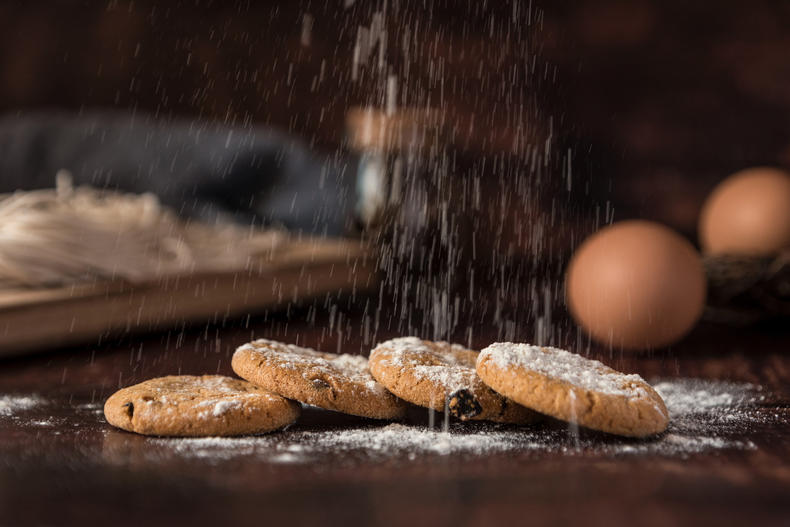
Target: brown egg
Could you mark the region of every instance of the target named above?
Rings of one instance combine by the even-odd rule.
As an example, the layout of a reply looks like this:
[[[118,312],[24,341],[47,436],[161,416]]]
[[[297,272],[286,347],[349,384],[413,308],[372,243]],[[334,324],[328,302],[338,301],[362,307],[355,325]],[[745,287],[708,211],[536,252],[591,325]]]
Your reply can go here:
[[[790,247],[790,176],[787,172],[774,168],[762,167],[748,169],[735,173],[717,186],[704,204],[699,223],[700,242],[705,252],[711,254],[770,255]]]
[[[699,254],[689,242],[667,227],[647,221],[625,221],[605,228],[588,238],[576,251],[570,263],[566,277],[566,289],[567,303],[574,318],[596,341],[614,348],[645,349],[665,346],[675,342],[685,335],[699,319],[705,303],[706,279]]]

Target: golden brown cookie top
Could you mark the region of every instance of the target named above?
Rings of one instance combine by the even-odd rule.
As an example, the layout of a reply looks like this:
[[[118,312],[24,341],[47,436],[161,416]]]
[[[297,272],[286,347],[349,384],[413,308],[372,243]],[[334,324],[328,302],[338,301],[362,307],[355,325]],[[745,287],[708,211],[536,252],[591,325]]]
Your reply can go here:
[[[297,404],[242,380],[216,375],[201,376],[170,376],[152,379],[119,390],[106,401],[104,409],[106,418],[110,424],[126,430],[149,435],[181,436],[236,435],[267,432],[289,424],[298,417],[300,409]]]
[[[494,343],[481,351],[478,360],[483,361],[490,360],[500,368],[504,370],[515,368],[533,371],[554,380],[561,381],[581,389],[606,394],[637,398],[649,397],[647,390],[653,390],[639,374],[625,374],[611,368],[596,360],[586,358],[563,349],[519,343]]]
[[[475,389],[477,376],[474,370],[478,353],[463,346],[442,341],[432,341],[422,340],[416,337],[403,337],[389,340],[379,344],[371,351],[370,360],[376,362],[379,366],[410,370],[416,375],[436,385],[446,394],[452,393],[462,389]],[[444,396],[440,402],[444,405]]]
[[[532,422],[535,418],[534,413],[497,394],[482,382],[474,369],[478,353],[463,346],[442,341],[428,341],[413,337],[401,337],[381,343],[370,353],[370,368],[375,378],[396,395],[415,404],[441,411],[448,410],[453,416],[463,420],[471,419],[507,422]]]
[[[585,427],[627,436],[644,436],[662,432],[668,425],[668,412],[659,394],[638,375],[619,372],[597,361],[557,348],[507,342],[493,344],[482,350],[477,361],[477,371],[484,382],[500,393],[511,397],[523,405],[556,418],[577,423]]]
[[[253,383],[292,399],[323,408],[365,417],[390,419],[402,417],[405,413],[406,403],[396,398],[370,375],[367,358],[357,355],[328,353],[301,346],[265,339],[259,339],[238,348],[233,357],[232,366],[237,374]]]

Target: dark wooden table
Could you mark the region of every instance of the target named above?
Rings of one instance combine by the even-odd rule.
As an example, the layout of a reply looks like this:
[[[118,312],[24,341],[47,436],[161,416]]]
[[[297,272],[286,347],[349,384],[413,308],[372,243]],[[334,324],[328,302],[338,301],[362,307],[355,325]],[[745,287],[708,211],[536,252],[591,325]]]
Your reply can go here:
[[[531,451],[482,455],[432,455],[371,459],[328,453],[312,463],[275,464],[249,455],[220,460],[156,454],[157,446],[145,438],[110,428],[99,410],[104,399],[119,387],[164,374],[230,373],[229,362],[234,348],[254,336],[275,338],[333,350],[338,344],[338,316],[334,316],[333,332],[328,330],[329,313],[309,309],[251,322],[237,321],[226,326],[127,338],[106,345],[56,351],[45,355],[0,361],[0,394],[38,394],[47,403],[28,410],[24,418],[0,417],[0,525],[44,524],[241,524],[245,525],[330,524],[496,525],[533,523],[638,524],[790,525],[790,333],[778,329],[746,330],[703,324],[676,348],[646,356],[619,356],[607,362],[650,378],[679,376],[742,381],[761,384],[769,396],[756,411],[774,416],[769,422],[743,433],[757,448],[716,450],[680,457],[648,454],[628,456]],[[365,424],[364,420],[309,409],[295,427],[307,430]],[[351,311],[342,318],[344,350],[365,351],[359,322],[363,313]],[[487,341],[482,332],[476,345]],[[391,336],[382,331],[378,340]]]

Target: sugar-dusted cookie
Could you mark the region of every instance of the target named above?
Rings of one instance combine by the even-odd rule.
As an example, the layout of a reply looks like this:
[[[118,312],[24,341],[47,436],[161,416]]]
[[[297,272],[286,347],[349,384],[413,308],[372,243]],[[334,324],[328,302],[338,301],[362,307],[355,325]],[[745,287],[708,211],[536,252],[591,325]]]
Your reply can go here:
[[[298,404],[242,380],[216,375],[201,376],[170,376],[152,379],[120,390],[108,398],[104,407],[105,417],[110,424],[122,429],[147,435],[168,436],[228,436],[263,433],[278,429],[290,424],[298,418],[301,409]]]
[[[363,356],[320,352],[312,349],[270,340],[260,339],[239,347],[232,357],[232,368],[240,376],[261,387],[297,401],[327,409],[369,418],[390,419],[400,418],[405,415],[407,404],[390,393],[372,377],[368,369],[368,360]]]
[[[534,412],[498,394],[483,383],[474,371],[478,353],[456,344],[421,340],[415,337],[405,337],[382,342],[370,354],[370,370],[374,377],[389,390],[399,397],[420,406],[445,412],[445,405],[452,416],[464,420],[472,419],[511,423],[526,423],[534,421],[537,416]]]
[[[557,348],[509,343],[494,343],[481,351],[477,361],[477,373],[484,382],[498,392],[529,408],[561,420],[575,423],[588,428],[624,436],[643,437],[663,432],[668,426],[668,412],[660,395],[637,374],[628,375],[612,369],[599,362]]]

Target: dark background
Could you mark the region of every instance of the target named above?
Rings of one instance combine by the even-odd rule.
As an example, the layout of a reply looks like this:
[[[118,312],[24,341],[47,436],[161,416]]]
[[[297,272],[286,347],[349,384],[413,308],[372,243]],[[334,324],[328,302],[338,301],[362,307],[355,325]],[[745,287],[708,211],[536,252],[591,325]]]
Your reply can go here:
[[[151,116],[162,124],[182,120],[241,127],[270,126],[298,137],[319,153],[347,155],[345,115],[353,106],[385,107],[388,78],[395,79],[397,106],[439,108],[447,130],[451,166],[428,201],[448,205],[454,238],[441,235],[439,213],[432,215],[433,229],[402,231],[401,237],[433,252],[412,269],[396,259],[387,283],[393,306],[389,319],[404,324],[396,305],[403,272],[418,277],[410,283],[433,293],[404,296],[409,311],[424,314],[401,331],[447,337],[471,323],[494,323],[501,338],[526,338],[552,322],[552,312],[562,312],[562,274],[572,248],[603,223],[637,217],[665,222],[695,242],[697,217],[703,201],[717,181],[747,166],[790,164],[790,140],[786,125],[790,99],[790,5],[779,2],[652,2],[640,0],[564,1],[349,0],[262,2],[116,0],[104,2],[64,0],[44,2],[5,1],[0,3],[0,114],[22,115],[29,111],[124,112]],[[379,40],[354,69],[355,47],[366,30]],[[568,166],[572,166],[572,191],[567,190]],[[393,265],[382,250],[382,269]],[[474,188],[480,188],[480,205],[475,205]]]
[[[472,152],[496,152],[510,147],[521,125],[530,137],[545,137],[548,130],[573,152],[574,171],[593,183],[591,203],[613,202],[615,219],[637,216],[662,220],[692,236],[700,203],[715,182],[741,167],[758,164],[783,164],[788,158],[787,110],[790,106],[790,5],[780,2],[654,2],[635,0],[520,2],[416,2],[390,1],[384,27],[388,30],[387,68],[402,79],[399,103],[431,102],[449,108],[459,123],[473,122],[467,145]],[[351,67],[358,26],[369,26],[380,3],[360,0],[345,8],[343,0],[271,2],[151,1],[5,1],[0,4],[0,113],[34,109],[127,109],[169,119],[176,117],[201,118],[237,125],[268,124],[304,137],[319,149],[334,150],[342,141],[345,111],[354,104],[383,103],[383,73],[370,63],[357,81],[351,81]],[[301,40],[306,13],[313,20],[308,46]],[[515,72],[531,61],[536,73],[519,77]],[[400,43],[410,35],[414,43],[408,53]]]

